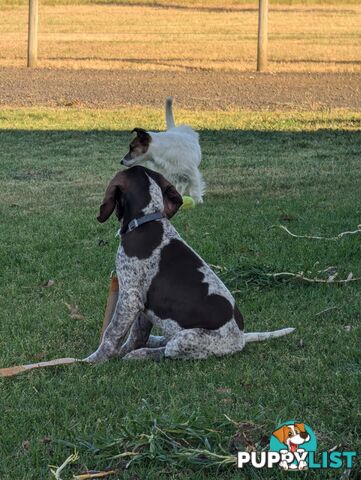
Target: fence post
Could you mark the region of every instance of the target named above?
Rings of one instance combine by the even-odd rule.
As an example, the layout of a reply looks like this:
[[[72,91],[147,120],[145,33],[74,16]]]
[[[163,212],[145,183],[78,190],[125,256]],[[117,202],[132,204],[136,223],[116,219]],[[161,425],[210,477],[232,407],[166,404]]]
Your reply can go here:
[[[258,38],[257,61],[257,71],[265,71],[267,68],[267,54],[268,32],[268,8],[269,0],[259,0],[259,6],[258,29]]]
[[[37,37],[38,29],[38,0],[29,0],[29,7],[28,30],[28,43],[27,66],[30,67],[35,67],[37,60],[37,51],[38,41]]]

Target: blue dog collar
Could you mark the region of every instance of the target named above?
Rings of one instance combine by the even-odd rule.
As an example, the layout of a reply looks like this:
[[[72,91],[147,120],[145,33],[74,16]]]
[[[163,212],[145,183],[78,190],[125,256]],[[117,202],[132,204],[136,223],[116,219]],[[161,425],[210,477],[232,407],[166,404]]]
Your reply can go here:
[[[127,228],[124,232],[120,229],[117,232],[116,237],[120,234],[124,234],[128,233],[132,231],[138,227],[144,224],[152,221],[159,220],[166,217],[165,216],[163,212],[158,211],[153,213],[144,215],[144,216],[136,218],[130,221]]]

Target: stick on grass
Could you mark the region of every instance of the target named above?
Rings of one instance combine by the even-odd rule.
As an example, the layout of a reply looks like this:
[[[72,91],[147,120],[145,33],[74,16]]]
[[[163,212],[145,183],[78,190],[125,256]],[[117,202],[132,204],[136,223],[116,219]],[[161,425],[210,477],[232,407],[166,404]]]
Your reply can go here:
[[[15,366],[6,368],[0,369],[0,377],[8,377],[17,375],[34,369],[47,367],[52,366],[67,365],[77,363],[82,361],[80,359],[72,358],[61,358],[57,359],[31,364]]]
[[[336,236],[330,237],[317,236],[305,235],[297,235],[291,232],[286,226],[282,225],[275,225],[272,227],[276,227],[282,229],[287,233],[294,238],[314,239],[319,240],[329,240],[334,241],[344,237],[344,236],[351,235],[361,234],[361,224],[359,224],[356,230],[352,231],[348,231],[342,232]]]

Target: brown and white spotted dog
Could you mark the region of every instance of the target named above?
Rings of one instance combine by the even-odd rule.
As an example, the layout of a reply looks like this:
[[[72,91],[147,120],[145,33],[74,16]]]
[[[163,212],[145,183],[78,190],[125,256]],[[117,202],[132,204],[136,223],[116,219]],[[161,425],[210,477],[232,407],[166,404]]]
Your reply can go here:
[[[295,330],[290,328],[269,332],[245,334],[242,316],[230,292],[210,268],[181,238],[169,221],[182,204],[182,198],[175,188],[160,174],[140,166],[135,166],[116,175],[108,185],[98,218],[99,222],[105,222],[115,210],[118,219],[122,221],[121,240],[116,259],[116,265],[119,284],[119,296],[114,315],[104,334],[99,348],[85,360],[91,363],[103,361],[115,356],[131,359],[159,359],[164,357],[175,359],[203,359],[213,355],[220,356],[241,351],[247,342],[282,336]],[[149,335],[153,326],[158,327],[164,336]]]

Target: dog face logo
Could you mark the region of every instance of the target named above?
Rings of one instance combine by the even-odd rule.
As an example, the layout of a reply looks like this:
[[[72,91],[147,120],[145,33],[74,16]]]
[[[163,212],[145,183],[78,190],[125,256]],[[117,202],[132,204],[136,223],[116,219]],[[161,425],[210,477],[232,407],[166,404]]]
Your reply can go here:
[[[357,451],[339,451],[334,448],[327,451],[317,452],[317,442],[316,435],[308,424],[293,420],[289,420],[282,423],[274,430],[270,438],[269,452],[264,450],[260,451],[255,450],[249,451],[243,450],[238,452],[237,457],[237,464],[239,469],[243,468],[248,464],[257,469],[267,468],[270,469],[275,467],[293,471],[313,469],[343,469],[346,467],[350,470],[357,456]],[[323,474],[321,478],[326,478]]]
[[[305,429],[304,423],[296,423],[292,425],[285,425],[279,428],[272,433],[279,441],[287,446],[289,451],[293,453],[299,449],[300,445],[310,440],[310,436]]]
[[[279,466],[286,470],[290,469],[295,470],[304,470],[308,468],[307,457],[308,452],[316,451],[317,444],[316,437],[311,428],[304,423],[295,421],[287,421],[277,427],[277,429],[273,431],[270,441],[270,451],[277,451],[284,455],[284,460],[280,462]]]

